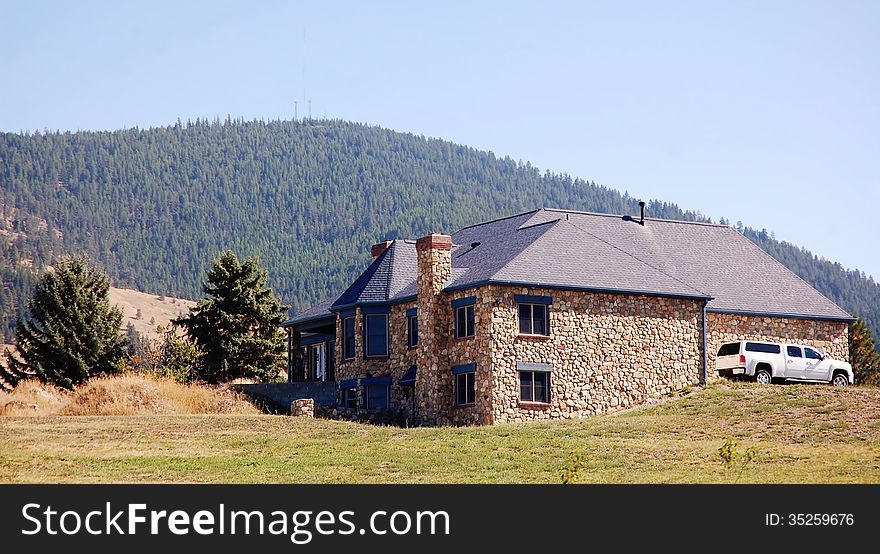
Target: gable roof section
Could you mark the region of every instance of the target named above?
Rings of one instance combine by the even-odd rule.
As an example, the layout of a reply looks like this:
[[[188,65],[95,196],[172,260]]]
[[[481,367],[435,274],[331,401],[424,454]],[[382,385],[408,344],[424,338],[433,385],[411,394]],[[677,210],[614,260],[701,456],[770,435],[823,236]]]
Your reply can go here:
[[[395,240],[370,265],[355,281],[348,289],[341,294],[331,306],[329,310],[333,311],[363,303],[378,303],[401,300],[404,296],[400,293],[409,285],[415,282],[417,270],[415,241]]]
[[[711,295],[713,299],[708,306],[708,310],[848,320],[851,316],[826,297],[748,239],[729,226],[690,222],[648,219],[645,226],[603,214],[573,214],[569,215],[571,221],[588,228],[597,235],[605,237],[617,237],[624,247],[672,275]]]
[[[509,284],[572,288],[623,293],[636,293],[705,298],[709,295],[610,242],[583,229],[568,220],[565,213],[541,209],[512,217],[466,228],[453,236],[453,242],[461,245],[453,253],[453,265],[467,266],[468,270],[453,278],[448,287],[454,289],[465,288],[486,282]],[[470,246],[478,241],[480,246]]]
[[[837,320],[851,320],[851,316],[741,234],[728,226],[647,218],[644,226],[616,215],[549,209],[540,209],[463,228],[453,235],[452,276],[446,287],[450,291],[491,283],[706,299],[710,311]],[[413,299],[417,293],[417,260],[414,240],[396,240],[338,297],[297,315],[293,321],[331,315],[332,311],[362,303],[392,303]]]

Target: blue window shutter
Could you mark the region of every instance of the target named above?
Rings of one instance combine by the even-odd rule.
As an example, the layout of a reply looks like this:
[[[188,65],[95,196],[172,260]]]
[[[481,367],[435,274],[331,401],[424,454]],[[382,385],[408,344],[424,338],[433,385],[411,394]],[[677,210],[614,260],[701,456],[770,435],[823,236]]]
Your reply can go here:
[[[361,305],[361,314],[389,314],[391,311],[391,307],[387,305]]]
[[[417,367],[414,365],[412,365],[401,378],[398,382],[398,384],[403,386],[410,385],[414,385],[416,380],[417,372]]]
[[[476,298],[477,297],[473,296],[468,297],[456,299],[451,302],[452,308],[457,308],[470,305],[474,305],[476,302]]]
[[[514,296],[517,303],[535,304],[544,305],[552,305],[553,302],[553,298],[549,296],[545,296],[525,295],[518,294]]]
[[[361,379],[361,384],[365,386],[380,385],[392,385],[392,378],[389,376],[382,376],[384,377],[379,377],[365,378]]]
[[[409,317],[413,317],[417,316],[418,310],[418,308],[411,308],[406,310],[406,316]]]
[[[455,375],[465,373],[470,373],[476,371],[476,363],[471,363],[467,364],[456,365],[452,367],[452,373]]]

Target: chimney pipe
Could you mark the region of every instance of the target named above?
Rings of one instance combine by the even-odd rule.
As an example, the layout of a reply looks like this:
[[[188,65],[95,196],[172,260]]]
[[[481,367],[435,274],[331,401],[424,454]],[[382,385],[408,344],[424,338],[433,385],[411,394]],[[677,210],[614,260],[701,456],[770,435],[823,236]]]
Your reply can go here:
[[[645,207],[646,203],[643,201],[639,201],[640,210],[641,212],[639,224],[643,226],[644,226],[645,222]]]

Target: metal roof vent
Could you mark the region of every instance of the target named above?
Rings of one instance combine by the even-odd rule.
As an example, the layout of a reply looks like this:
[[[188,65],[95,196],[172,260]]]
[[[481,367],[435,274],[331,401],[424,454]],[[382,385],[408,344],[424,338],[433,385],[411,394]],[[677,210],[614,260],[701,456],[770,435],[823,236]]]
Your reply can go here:
[[[637,222],[631,215],[625,215],[621,218],[625,221],[634,221],[640,225],[645,226],[645,209],[646,203],[643,201],[639,201],[638,203],[640,207],[640,218]]]

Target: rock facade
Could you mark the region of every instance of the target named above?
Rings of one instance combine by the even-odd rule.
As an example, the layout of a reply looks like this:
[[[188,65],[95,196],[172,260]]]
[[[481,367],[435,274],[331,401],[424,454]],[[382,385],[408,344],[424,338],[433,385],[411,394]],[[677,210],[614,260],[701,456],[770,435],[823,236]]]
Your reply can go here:
[[[290,415],[296,417],[314,417],[315,411],[315,403],[313,398],[304,398],[302,399],[297,399],[292,401],[290,408]]]
[[[849,361],[848,332],[847,322],[730,314],[726,314],[709,312],[707,316],[707,339],[709,358],[709,379],[719,378],[718,372],[715,367],[715,357],[721,344],[743,340],[754,340],[774,342],[792,342],[822,348],[832,358]]]
[[[412,417],[413,386],[401,386],[399,382],[409,368],[417,363],[417,348],[408,347],[406,310],[417,307],[415,300],[390,306],[389,318],[389,348],[387,357],[365,357],[363,335],[364,315],[358,307],[355,314],[355,358],[343,359],[342,330],[342,317],[337,314],[336,325],[336,343],[335,347],[336,377],[338,382],[349,380],[388,376],[392,378],[391,393],[391,403],[392,409],[405,419]],[[357,407],[354,413],[361,413],[365,410],[364,399],[364,387],[359,385],[357,389]],[[344,399],[340,390],[339,406],[344,407]]]
[[[701,327],[703,302],[698,300],[498,286],[492,285],[484,291],[493,310],[488,331],[492,363],[491,422],[514,422],[539,419],[576,418],[639,404],[649,398],[673,392],[702,381]],[[518,330],[516,294],[552,297],[549,336],[520,335]],[[549,404],[531,404],[520,401],[518,362],[551,364]]]
[[[622,294],[489,284],[451,292],[447,287],[452,277],[452,239],[447,235],[432,234],[417,241],[417,299],[390,305],[388,357],[365,357],[362,307],[355,308],[355,358],[343,359],[342,316],[336,315],[336,377],[339,382],[357,380],[357,405],[352,409],[346,408],[342,392],[332,417],[422,425],[476,425],[535,420],[578,418],[632,406],[704,381],[703,324],[703,300]],[[847,323],[840,322],[711,313],[706,314],[707,342],[707,374],[710,379],[717,376],[714,365],[715,354],[722,343],[737,340],[794,341],[824,348],[831,356],[848,360]],[[549,336],[519,334],[517,294],[538,297],[549,303]],[[520,398],[520,364],[537,364],[550,374],[548,402],[523,402]],[[390,376],[390,409],[385,414],[367,413],[362,379]],[[475,394],[473,403],[456,406],[454,366],[472,364],[474,369]],[[458,300],[474,306],[474,336],[455,338],[455,304]],[[417,308],[419,339],[417,347],[408,347],[407,309]],[[414,387],[398,383],[412,365],[418,368]]]

